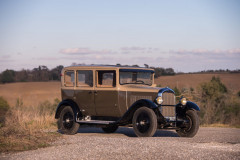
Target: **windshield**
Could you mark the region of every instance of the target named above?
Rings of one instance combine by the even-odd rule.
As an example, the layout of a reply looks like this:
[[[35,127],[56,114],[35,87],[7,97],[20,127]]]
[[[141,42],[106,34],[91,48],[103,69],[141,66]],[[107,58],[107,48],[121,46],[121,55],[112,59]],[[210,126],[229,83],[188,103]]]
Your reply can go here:
[[[153,71],[139,70],[140,71],[136,70],[134,71],[128,70],[130,71],[126,70],[122,70],[122,72],[120,69],[120,83],[121,85],[128,84],[137,84],[152,85]]]

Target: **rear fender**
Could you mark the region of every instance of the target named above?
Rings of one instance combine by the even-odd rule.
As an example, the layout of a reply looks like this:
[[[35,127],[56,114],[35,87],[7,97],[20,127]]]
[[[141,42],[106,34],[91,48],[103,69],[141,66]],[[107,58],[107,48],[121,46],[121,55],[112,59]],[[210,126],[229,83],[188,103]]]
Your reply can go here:
[[[60,114],[62,110],[65,106],[69,106],[73,109],[74,115],[74,117],[77,117],[80,112],[80,111],[77,105],[74,101],[70,100],[64,100],[60,102],[57,107],[55,115],[55,119],[58,119],[60,116]]]

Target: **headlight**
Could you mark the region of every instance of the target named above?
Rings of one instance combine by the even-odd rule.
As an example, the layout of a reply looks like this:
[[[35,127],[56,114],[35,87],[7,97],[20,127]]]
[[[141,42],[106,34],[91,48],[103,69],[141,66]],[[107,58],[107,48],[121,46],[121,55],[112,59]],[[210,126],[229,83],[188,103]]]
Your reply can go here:
[[[163,100],[161,96],[160,96],[156,98],[156,102],[159,104],[162,104],[163,102]]]
[[[186,105],[187,101],[186,98],[182,98],[181,97],[180,102],[182,105]]]

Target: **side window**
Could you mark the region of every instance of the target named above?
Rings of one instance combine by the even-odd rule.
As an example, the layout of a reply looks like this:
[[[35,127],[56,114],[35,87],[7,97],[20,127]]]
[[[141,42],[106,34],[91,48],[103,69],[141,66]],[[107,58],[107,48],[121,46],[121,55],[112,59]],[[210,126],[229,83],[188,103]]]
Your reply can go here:
[[[98,82],[97,86],[100,87],[115,87],[116,85],[116,71],[98,71]]]
[[[93,71],[87,70],[82,70],[80,71],[81,70],[77,71],[77,86],[86,87],[93,87]]]
[[[69,87],[73,87],[75,84],[75,78],[74,71],[66,71],[64,75],[64,82],[65,86]]]

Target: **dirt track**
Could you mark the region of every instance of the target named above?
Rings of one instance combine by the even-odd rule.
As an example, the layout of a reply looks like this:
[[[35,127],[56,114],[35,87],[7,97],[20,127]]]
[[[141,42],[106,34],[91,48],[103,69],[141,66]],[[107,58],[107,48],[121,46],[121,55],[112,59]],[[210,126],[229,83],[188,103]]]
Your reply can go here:
[[[98,128],[80,128],[79,133],[72,136],[65,135],[59,140],[54,143],[51,147],[11,154],[4,154],[0,155],[0,159],[132,159],[186,159],[240,159],[240,129],[226,128],[200,128],[198,134],[193,138],[182,138],[177,135],[175,131],[163,130],[157,131],[154,137],[146,138],[139,138],[135,136],[132,128],[119,128],[115,134],[105,134]]]

